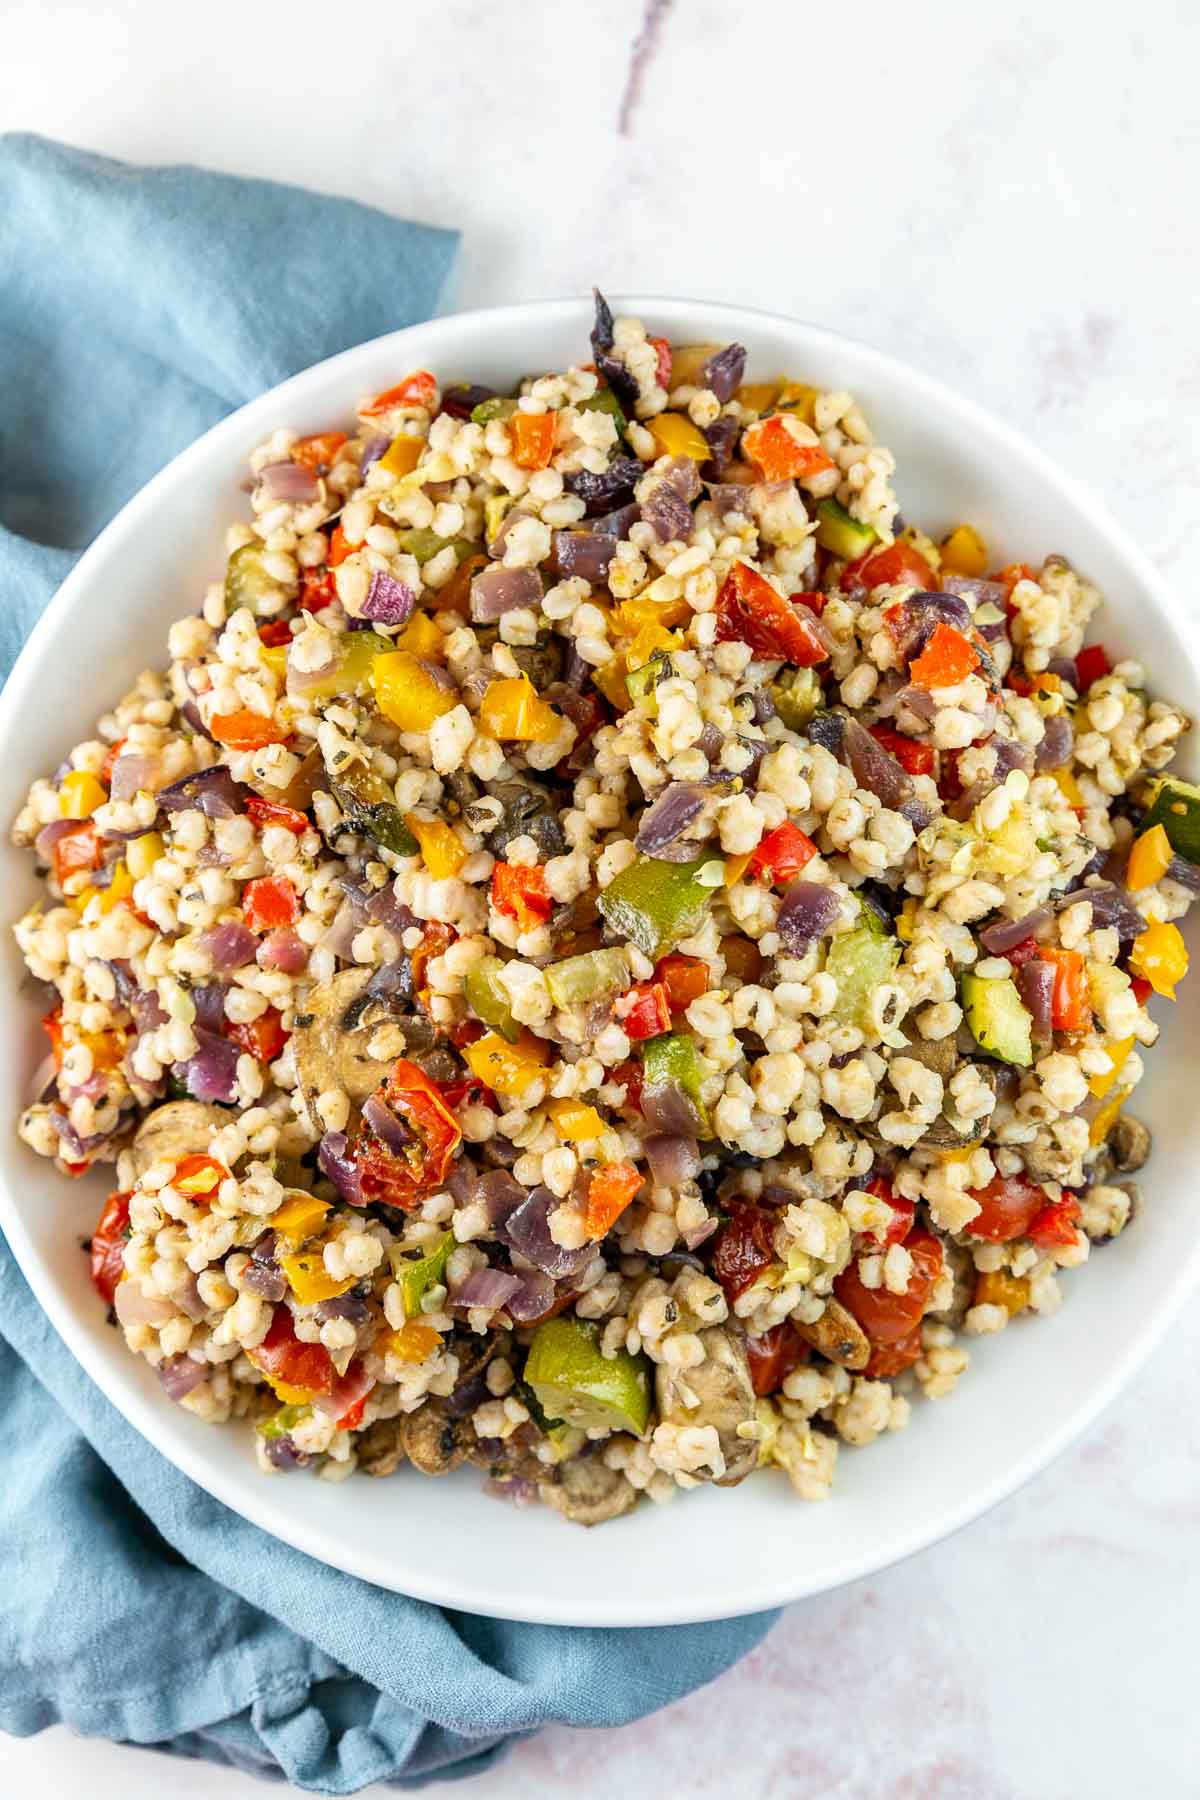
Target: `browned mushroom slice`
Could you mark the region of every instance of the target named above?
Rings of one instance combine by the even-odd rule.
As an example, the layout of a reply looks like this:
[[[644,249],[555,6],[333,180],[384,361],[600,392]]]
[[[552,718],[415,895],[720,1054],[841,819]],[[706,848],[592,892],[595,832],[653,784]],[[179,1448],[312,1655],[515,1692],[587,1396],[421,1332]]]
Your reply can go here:
[[[620,1472],[609,1468],[597,1454],[570,1459],[559,1466],[556,1481],[539,1483],[539,1493],[542,1500],[570,1521],[589,1527],[604,1523],[631,1511],[638,1504],[639,1494]]]
[[[385,1010],[359,1005],[373,971],[359,967],[346,969],[311,988],[295,1017],[292,1039],[298,1082],[313,1124],[321,1125],[315,1106],[322,1092],[344,1090],[353,1105],[360,1105],[380,1084],[387,1074],[388,1064],[371,1055],[368,1047]]]
[[[657,1407],[661,1421],[683,1427],[715,1427],[726,1467],[717,1485],[734,1486],[754,1469],[758,1455],[757,1440],[740,1437],[738,1428],[755,1420],[756,1405],[744,1335],[730,1326],[712,1326],[698,1334],[706,1356],[698,1366],[676,1371],[666,1364],[657,1365],[656,1378]]]
[[[372,1477],[388,1477],[406,1461],[402,1438],[402,1429],[407,1420],[402,1416],[376,1422],[360,1435],[356,1442],[357,1466],[362,1473]]]
[[[1131,1116],[1122,1115],[1116,1121],[1107,1138],[1107,1145],[1114,1169],[1122,1173],[1132,1173],[1143,1167],[1150,1153],[1151,1145],[1151,1135],[1149,1130],[1142,1122]]]
[[[798,1335],[828,1360],[853,1371],[864,1369],[870,1357],[870,1343],[857,1320],[836,1298],[829,1298],[821,1317],[811,1324],[793,1321]]]
[[[451,1472],[465,1460],[468,1435],[473,1435],[473,1430],[468,1421],[452,1418],[438,1400],[429,1400],[416,1411],[404,1416],[401,1422],[400,1439],[404,1451],[415,1468],[425,1475],[438,1476]]]
[[[229,1124],[234,1116],[228,1109],[192,1100],[166,1102],[146,1115],[131,1144],[135,1179],[140,1178],[154,1164],[160,1162],[177,1162],[187,1155],[206,1152],[215,1132]]]

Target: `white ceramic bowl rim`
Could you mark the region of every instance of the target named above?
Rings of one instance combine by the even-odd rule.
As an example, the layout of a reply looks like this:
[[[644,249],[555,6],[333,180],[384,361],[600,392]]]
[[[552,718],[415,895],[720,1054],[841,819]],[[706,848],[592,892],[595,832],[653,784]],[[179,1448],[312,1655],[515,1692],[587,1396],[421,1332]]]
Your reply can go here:
[[[644,1507],[631,1520],[579,1538],[575,1563],[587,1572],[582,1585],[538,1588],[538,1565],[527,1546],[519,1567],[506,1567],[507,1517],[527,1519],[480,1497],[479,1526],[501,1544],[494,1576],[461,1574],[452,1559],[383,1554],[376,1540],[339,1531],[318,1514],[288,1505],[295,1481],[267,1480],[209,1452],[210,1428],[179,1430],[156,1382],[118,1374],[119,1364],[97,1353],[95,1319],[78,1304],[84,1288],[38,1245],[26,1214],[31,1162],[25,1152],[0,1148],[0,1223],[36,1296],[68,1347],[130,1422],[201,1487],[266,1530],[313,1556],[381,1585],[465,1611],[545,1622],[600,1626],[674,1624],[758,1611],[868,1575],[949,1534],[1011,1494],[1084,1431],[1159,1344],[1200,1277],[1200,1234],[1180,1246],[1149,1310],[1082,1395],[998,1470],[944,1498],[931,1498],[927,1514],[889,1530],[886,1487],[879,1494],[879,1528],[839,1547],[816,1568],[799,1553],[794,1568],[770,1559],[756,1576],[739,1575],[735,1591],[721,1577],[720,1543],[738,1516],[728,1494],[682,1495],[669,1510]],[[444,371],[474,344],[485,354],[493,334],[523,326],[529,347],[570,327],[583,347],[591,309],[576,299],[513,305],[440,318],[355,347],[284,382],[210,429],[136,495],[83,555],[35,627],[0,697],[0,761],[12,796],[37,772],[20,753],[47,655],[113,559],[131,556],[163,504],[179,503],[192,481],[225,460],[230,464],[281,421],[312,430],[310,395],[342,383],[345,409],[372,384],[354,371],[425,360],[424,342],[450,346],[435,352]],[[1200,675],[1188,622],[1145,556],[1082,490],[1021,435],[928,375],[837,333],[754,309],[666,298],[617,296],[613,308],[668,327],[675,338],[743,339],[754,349],[756,333],[790,340],[818,377],[824,365],[852,364],[868,417],[874,380],[998,459],[1011,459],[1121,564],[1158,614],[1187,685],[1200,696]],[[640,1592],[614,1579],[612,1556],[597,1561],[586,1546],[653,1512],[671,1538],[694,1509],[708,1521],[707,1554],[689,1555],[689,1580]],[[633,1550],[632,1578],[662,1549],[662,1533],[642,1527]],[[420,1523],[442,1484],[406,1490],[406,1512]],[[950,1406],[959,1410],[958,1429],[972,1430],[970,1374]],[[795,1543],[802,1548],[812,1511],[788,1497]],[[117,694],[106,687],[97,700],[79,699],[80,729]],[[571,1528],[546,1515],[536,1518],[539,1533],[570,1533]],[[917,1431],[887,1442],[917,1454]],[[897,476],[902,496],[908,471],[902,459]],[[363,1484],[378,1494],[395,1483]],[[139,1365],[118,1345],[120,1362]]]

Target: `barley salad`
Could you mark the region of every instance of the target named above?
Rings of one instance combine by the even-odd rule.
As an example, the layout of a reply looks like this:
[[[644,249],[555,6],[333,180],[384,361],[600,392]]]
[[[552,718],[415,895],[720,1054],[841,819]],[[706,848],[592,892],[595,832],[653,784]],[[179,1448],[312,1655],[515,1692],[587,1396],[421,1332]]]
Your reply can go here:
[[[693,1485],[781,1469],[804,1499],[828,1495],[839,1450],[904,1426],[914,1398],[946,1396],[968,1364],[967,1340],[1058,1307],[1060,1275],[1126,1228],[1149,1135],[1123,1108],[1158,1032],[1146,1002],[1172,993],[1188,962],[1177,924],[1200,884],[1200,792],[1163,774],[1189,721],[1086,635],[1101,595],[1060,557],[1007,565],[968,522],[933,519],[940,543],[898,515],[893,464],[850,395],[779,378],[747,382],[741,345],[672,345],[597,300],[590,363],[495,391],[419,369],[316,436],[279,430],[251,456],[249,517],[230,526],[226,574],[170,632],[165,656],[30,795],[13,829],[45,870],[46,896],[15,928],[30,973],[47,987],[48,1052],[18,1130],[69,1175],[115,1163],[115,1187],[88,1246],[95,1288],[172,1399],[203,1420],[243,1420],[263,1471],[442,1473],[469,1459],[500,1494],[594,1524]]]

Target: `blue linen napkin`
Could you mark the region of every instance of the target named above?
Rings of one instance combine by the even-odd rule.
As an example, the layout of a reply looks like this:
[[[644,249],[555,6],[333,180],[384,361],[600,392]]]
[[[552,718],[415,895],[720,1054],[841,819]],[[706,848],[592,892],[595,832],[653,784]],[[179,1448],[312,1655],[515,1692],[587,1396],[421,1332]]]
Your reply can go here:
[[[599,1727],[638,1718],[712,1679],[763,1636],[773,1614],[699,1627],[628,1631],[542,1627],[477,1618],[395,1595],[316,1563],[231,1513],[172,1467],[107,1402],[48,1324],[0,1236],[0,1730],[26,1736],[52,1724],[281,1777],[317,1794],[348,1795],[377,1780],[402,1787],[480,1771],[515,1737],[552,1721]],[[228,411],[297,370],[350,345],[428,315],[453,256],[457,234],[400,221],[352,202],[186,167],[138,169],[27,136],[0,137],[0,678],[6,675],[27,631],[90,537],[162,464]]]

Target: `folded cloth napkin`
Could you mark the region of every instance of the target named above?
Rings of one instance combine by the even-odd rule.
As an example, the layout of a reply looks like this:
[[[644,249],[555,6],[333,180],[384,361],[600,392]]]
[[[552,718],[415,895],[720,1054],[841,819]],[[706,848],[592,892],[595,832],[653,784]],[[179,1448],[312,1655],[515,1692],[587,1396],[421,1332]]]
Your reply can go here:
[[[0,1239],[0,1729],[23,1736],[60,1721],[76,1730],[287,1778],[307,1791],[344,1796],[376,1780],[401,1787],[481,1770],[516,1736],[553,1721],[600,1727],[640,1717],[713,1678],[764,1635],[769,1615],[700,1627],[629,1631],[537,1627],[447,1612],[341,1574],[270,1538],[195,1487],[124,1422],[57,1338]],[[455,234],[400,221],[352,202],[186,168],[138,169],[25,136],[0,137],[0,677],[51,593],[94,533],[166,460],[231,409],[298,369],[347,346],[427,316],[454,254]]]

